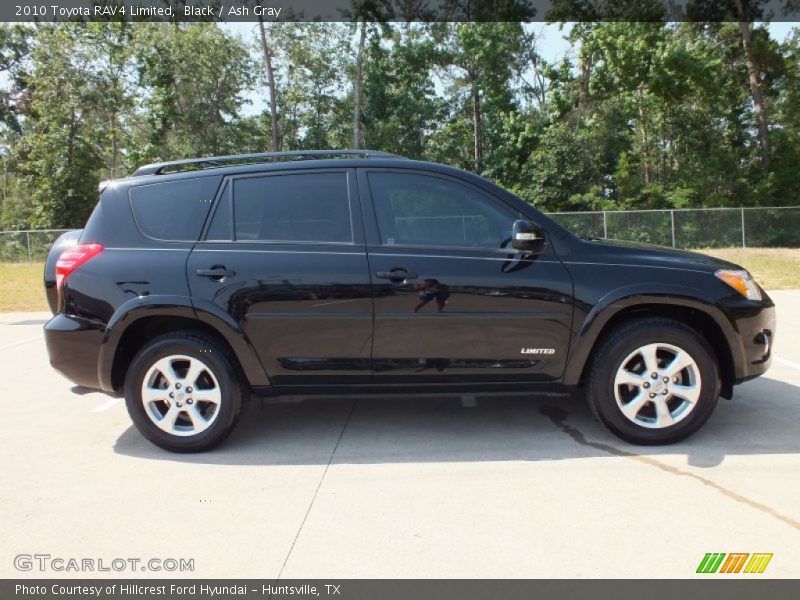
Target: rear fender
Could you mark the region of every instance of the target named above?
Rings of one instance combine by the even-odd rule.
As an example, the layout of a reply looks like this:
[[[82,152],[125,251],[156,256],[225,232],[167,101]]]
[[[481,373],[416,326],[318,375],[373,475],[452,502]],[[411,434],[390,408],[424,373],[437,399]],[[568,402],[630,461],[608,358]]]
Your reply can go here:
[[[104,333],[98,358],[98,378],[102,390],[113,392],[112,374],[115,357],[119,349],[119,343],[127,329],[141,319],[153,317],[177,317],[200,321],[209,326],[229,344],[236,356],[244,374],[251,386],[269,386],[270,382],[249,340],[233,318],[226,319],[202,309],[194,309],[191,298],[183,296],[153,295],[133,298],[120,305],[110,319]]]

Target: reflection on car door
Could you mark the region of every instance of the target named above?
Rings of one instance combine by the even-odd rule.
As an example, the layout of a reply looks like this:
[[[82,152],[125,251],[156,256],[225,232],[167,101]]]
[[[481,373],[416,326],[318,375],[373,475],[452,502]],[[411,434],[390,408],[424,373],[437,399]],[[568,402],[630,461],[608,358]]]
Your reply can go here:
[[[523,255],[509,248],[512,223],[520,216],[504,203],[466,182],[432,172],[397,169],[359,169],[359,189],[362,194],[370,272],[374,293],[375,326],[372,354],[377,383],[444,383],[530,381],[554,380],[562,375],[569,348],[571,311],[571,278],[549,246],[538,255]]]
[[[372,296],[360,214],[358,209],[353,169],[328,170],[308,170],[234,177],[227,181],[203,240],[196,245],[188,260],[188,274],[192,295],[199,302],[197,308],[225,311],[246,333],[274,385],[348,383],[371,379]]]

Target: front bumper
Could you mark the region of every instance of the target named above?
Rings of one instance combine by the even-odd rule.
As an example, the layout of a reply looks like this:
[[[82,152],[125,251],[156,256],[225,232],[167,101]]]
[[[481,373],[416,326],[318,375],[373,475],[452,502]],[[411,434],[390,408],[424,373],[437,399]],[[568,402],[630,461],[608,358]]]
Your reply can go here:
[[[100,389],[100,384],[98,374],[98,358],[105,328],[99,324],[80,317],[61,314],[56,314],[44,327],[44,334],[51,365],[71,381],[79,385],[91,388]]]
[[[735,320],[735,325],[738,332],[741,345],[739,352],[739,359],[735,361],[735,383],[740,383],[761,375],[769,369],[772,361],[772,353],[775,331],[775,306],[769,298],[765,297],[761,309],[739,315]]]

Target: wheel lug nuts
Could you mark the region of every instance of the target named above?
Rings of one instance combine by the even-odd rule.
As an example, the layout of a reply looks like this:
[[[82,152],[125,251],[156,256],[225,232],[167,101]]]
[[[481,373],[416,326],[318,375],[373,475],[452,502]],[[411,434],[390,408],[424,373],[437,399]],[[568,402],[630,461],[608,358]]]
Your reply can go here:
[[[180,383],[176,383],[175,386],[176,389],[180,389],[182,387]]]
[[[170,392],[169,395],[170,398],[174,398],[174,393],[172,392]]]
[[[669,382],[669,378],[668,377],[664,377],[663,380],[666,384],[667,383]]]
[[[655,393],[651,393],[649,394],[650,398],[654,398],[656,394]]]
[[[178,402],[177,405],[179,408],[182,407],[182,403]]]
[[[664,395],[667,395],[667,391],[666,389],[661,392],[663,396]]]
[[[193,389],[193,388],[189,386],[189,387],[186,388],[186,392],[188,393],[192,393]]]
[[[650,385],[649,382],[644,382],[643,385],[644,388],[647,389],[651,386]]]
[[[658,378],[658,374],[655,372],[654,371],[651,375],[652,380],[653,379],[657,379]]]
[[[193,399],[189,398],[187,401],[187,404],[191,405],[193,403]]]

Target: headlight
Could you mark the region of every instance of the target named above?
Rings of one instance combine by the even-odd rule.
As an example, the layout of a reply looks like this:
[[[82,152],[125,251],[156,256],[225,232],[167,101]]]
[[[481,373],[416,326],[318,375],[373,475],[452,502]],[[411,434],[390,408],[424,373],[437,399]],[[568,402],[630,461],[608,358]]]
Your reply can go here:
[[[733,288],[749,300],[761,300],[762,296],[758,286],[746,270],[723,270],[715,271],[715,276],[717,277]]]

